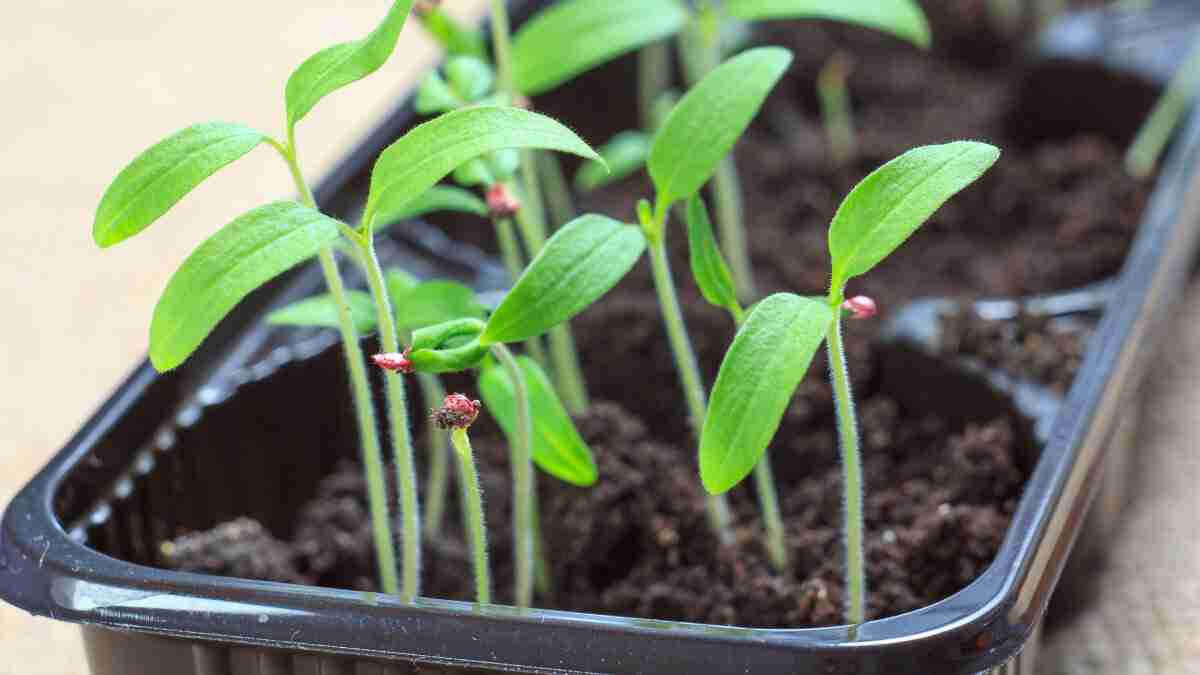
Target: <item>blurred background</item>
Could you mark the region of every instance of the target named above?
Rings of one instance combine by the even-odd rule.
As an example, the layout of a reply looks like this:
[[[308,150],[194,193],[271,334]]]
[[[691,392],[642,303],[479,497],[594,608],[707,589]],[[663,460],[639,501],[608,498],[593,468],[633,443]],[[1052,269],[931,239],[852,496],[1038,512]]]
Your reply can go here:
[[[237,121],[278,136],[284,132],[283,85],[291,70],[320,47],[364,36],[380,20],[385,5],[377,0],[210,0],[201,4],[161,0],[105,0],[101,2],[40,1],[0,5],[0,158],[0,190],[4,202],[0,250],[0,425],[0,506],[14,494],[144,356],[151,310],[170,273],[198,243],[237,214],[272,199],[292,196],[291,181],[284,164],[265,146],[205,182],[143,236],[103,252],[91,240],[91,225],[96,205],[112,177],[142,149],[181,127],[207,120]],[[330,97],[298,126],[304,169],[316,181],[395,104],[396,95],[436,57],[435,47],[410,24],[395,54],[379,73]],[[77,628],[28,615],[0,602],[0,675],[58,675],[85,671]],[[476,0],[456,0],[450,10],[461,16],[482,4]]]

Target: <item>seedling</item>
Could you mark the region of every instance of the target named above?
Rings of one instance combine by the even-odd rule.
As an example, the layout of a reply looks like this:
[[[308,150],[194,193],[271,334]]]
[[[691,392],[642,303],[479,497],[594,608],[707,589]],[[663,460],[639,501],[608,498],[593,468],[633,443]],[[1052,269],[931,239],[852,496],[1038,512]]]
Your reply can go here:
[[[827,344],[843,467],[846,614],[849,624],[865,622],[866,585],[863,540],[862,475],[859,439],[842,337],[842,312],[864,319],[875,315],[875,303],[866,297],[845,298],[846,283],[874,268],[911,236],[944,202],[982,176],[999,159],[998,149],[983,143],[965,141],[913,149],[871,173],[851,191],[837,211],[830,226],[831,286],[824,301],[781,292],[759,302],[744,322],[722,362],[700,441],[700,475],[709,493],[722,494],[744,479],[759,463],[777,429],[790,400],[822,342]]]
[[[515,597],[518,606],[528,606],[532,600],[537,542],[535,500],[531,460],[553,475],[574,484],[589,485],[596,481],[595,463],[543,370],[531,359],[514,356],[506,345],[541,336],[568,320],[602,297],[628,272],[644,251],[645,243],[638,228],[596,215],[584,215],[560,229],[521,275],[509,293],[487,320],[457,319],[414,332],[411,352],[388,357],[394,365],[430,373],[459,372],[480,367],[480,390],[503,429],[509,434],[512,448]]]
[[[876,29],[927,49],[931,40],[928,22],[915,0],[882,0],[870,2],[848,2],[844,0],[696,0],[697,9],[678,41],[680,61],[688,84],[695,84],[724,58],[726,50],[722,38],[730,21],[753,22],[784,19],[821,19],[838,21]],[[748,300],[757,298],[743,221],[742,191],[734,160],[729,156],[715,171],[712,188],[717,224],[723,250],[729,259],[739,297]]]
[[[468,529],[476,591],[476,601],[481,604],[489,604],[491,589],[486,528],[480,483],[468,434],[468,430],[479,414],[481,407],[480,401],[470,399],[462,394],[452,394],[445,397],[442,407],[431,412],[431,422],[434,427],[451,431],[451,438],[459,462],[460,490],[465,512],[464,517]]]
[[[848,86],[848,80],[854,68],[853,58],[845,51],[838,51],[829,59],[818,77],[817,91],[830,153],[833,165],[838,168],[844,167],[852,163],[858,153],[852,108]]]
[[[573,152],[595,159],[595,153],[568,129],[550,119],[527,111],[488,106],[450,113],[415,128],[383,152],[373,171],[368,199],[361,224],[355,228],[320,213],[297,160],[295,126],[328,94],[377,70],[391,54],[414,1],[396,0],[378,27],[364,39],[328,47],[306,60],[289,78],[286,88],[286,142],[240,125],[214,122],[189,127],[145,151],[118,175],[101,200],[92,234],[100,246],[111,246],[144,230],[211,174],[265,142],[277,150],[289,168],[301,202],[281,201],[258,207],[235,219],[202,244],[174,273],[156,307],[150,330],[150,358],[159,371],[179,366],[238,302],[256,288],[315,255],[320,261],[336,310],[352,386],[383,590],[411,600],[419,591],[420,525],[404,388],[398,377],[384,376],[400,498],[402,555],[401,580],[397,581],[395,553],[388,521],[381,448],[355,320],[332,249],[343,236],[366,271],[382,344],[388,352],[398,351],[399,344],[384,275],[374,252],[374,226],[408,207],[455,168],[482,155],[510,148],[535,147]]]

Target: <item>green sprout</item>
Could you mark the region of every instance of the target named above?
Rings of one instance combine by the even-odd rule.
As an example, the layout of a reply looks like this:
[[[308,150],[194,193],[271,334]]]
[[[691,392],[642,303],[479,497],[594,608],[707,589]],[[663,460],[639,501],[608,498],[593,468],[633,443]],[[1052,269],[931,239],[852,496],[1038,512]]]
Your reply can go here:
[[[830,224],[831,286],[824,300],[780,292],[759,302],[746,318],[722,362],[701,436],[699,458],[702,483],[711,494],[722,494],[744,479],[760,462],[780,424],[790,400],[822,342],[827,344],[843,467],[846,610],[848,623],[861,624],[866,618],[866,582],[863,539],[862,468],[859,439],[842,334],[842,312],[864,319],[874,314],[874,303],[866,298],[845,299],[846,283],[874,268],[911,236],[943,203],[981,177],[999,158],[998,149],[983,143],[962,141],[941,145],[916,148],[882,166],[857,185],[842,203]]]
[[[431,425],[443,430],[449,430],[459,463],[462,500],[470,547],[476,588],[476,601],[481,604],[490,603],[491,588],[485,519],[480,483],[468,434],[468,430],[479,414],[481,407],[480,401],[470,399],[462,394],[452,394],[445,397],[441,407],[431,412]]]
[[[599,215],[584,215],[559,229],[526,268],[507,295],[486,321],[470,318],[452,320],[414,332],[410,352],[385,356],[387,368],[430,373],[444,373],[480,369],[479,389],[510,441],[512,455],[514,566],[516,571],[514,595],[517,606],[526,607],[532,603],[538,545],[536,501],[532,462],[561,480],[584,487],[597,481],[596,464],[546,374],[535,360],[515,356],[507,346],[544,335],[596,302],[624,277],[644,252],[645,242],[639,229]]]

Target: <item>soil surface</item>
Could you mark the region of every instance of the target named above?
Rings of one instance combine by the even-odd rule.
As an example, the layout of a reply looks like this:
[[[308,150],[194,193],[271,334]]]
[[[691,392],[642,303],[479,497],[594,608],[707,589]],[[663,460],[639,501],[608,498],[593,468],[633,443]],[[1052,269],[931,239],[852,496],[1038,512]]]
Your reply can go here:
[[[1024,313],[1012,320],[999,321],[982,318],[964,305],[958,311],[942,315],[940,350],[945,355],[968,355],[978,359],[988,366],[1001,369],[1035,383],[1044,385],[1061,394],[1065,394],[1081,365],[1090,328],[1079,320],[1058,318]]]
[[[1098,280],[1117,272],[1134,234],[1150,185],[1128,178],[1121,169],[1121,137],[1090,133],[1045,136],[1022,117],[1027,72],[1015,57],[1019,49],[980,18],[984,0],[928,3],[939,46],[930,54],[865,31],[808,23],[771,23],[761,38],[793,48],[797,61],[735,153],[745,190],[746,219],[760,292],[824,293],[828,278],[825,229],[843,195],[866,173],[913,146],[967,137],[1001,146],[1004,157],[986,177],[949,203],[898,253],[848,290],[875,296],[884,314],[916,296],[998,296],[1058,290]],[[540,505],[554,594],[538,596],[537,606],[642,617],[773,627],[824,625],[840,622],[842,602],[841,483],[830,390],[819,358],[794,399],[771,449],[788,535],[789,568],[778,572],[767,561],[753,489],[746,483],[729,493],[736,521],[736,545],[722,549],[708,530],[694,456],[695,447],[646,267],[641,264],[615,291],[573,323],[594,404],[577,422],[599,461],[600,482],[585,490],[539,476]],[[893,615],[943,599],[968,584],[988,565],[1002,541],[1029,469],[1027,422],[1002,409],[977,411],[967,419],[909,406],[877,373],[888,349],[873,342],[882,321],[848,324],[849,368],[855,383],[864,447],[871,617]],[[242,576],[259,569],[340,588],[373,588],[374,564],[360,470],[350,461],[322,482],[275,563],[248,567],[231,547],[177,543],[189,568]],[[496,600],[508,601],[512,584],[507,452],[503,438],[483,418],[473,431],[486,503]],[[631,78],[634,64],[629,59],[584,77],[538,105],[598,142],[635,123],[629,110],[593,92],[619,90],[616,78]],[[812,84],[828,57],[843,49],[858,62],[850,81],[861,156],[848,168],[830,166]],[[676,233],[670,244],[684,311],[705,377],[711,383],[733,331],[727,316],[705,304],[688,278],[684,237]],[[471,579],[453,496],[442,536],[426,544],[424,595],[470,600]],[[955,335],[961,351],[987,355],[999,364],[1058,386],[1070,381],[1069,364],[1051,364],[996,345],[1021,338],[1017,336],[963,328]],[[581,208],[632,220],[635,200],[651,193],[645,178],[635,177],[583,197]],[[465,220],[441,222],[451,235],[495,249],[486,223]],[[263,551],[273,556],[282,544],[261,532]]]

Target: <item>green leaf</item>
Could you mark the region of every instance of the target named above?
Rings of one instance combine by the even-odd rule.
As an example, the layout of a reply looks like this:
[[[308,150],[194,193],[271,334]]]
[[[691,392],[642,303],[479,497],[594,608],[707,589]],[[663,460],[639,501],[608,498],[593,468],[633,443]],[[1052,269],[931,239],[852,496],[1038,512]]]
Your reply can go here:
[[[770,296],[757,304],[729,348],[720,368],[702,430],[699,454],[701,479],[707,491],[713,494],[725,493],[748,475],[762,456],[776,432],[793,395],[825,337],[833,315],[827,303],[783,293]]]
[[[338,307],[331,294],[322,294],[295,302],[270,313],[266,319],[269,324],[279,325],[336,328],[340,326]],[[368,333],[374,330],[377,324],[375,307],[371,296],[366,292],[348,289],[346,296],[353,322],[358,333]]]
[[[725,308],[736,314],[741,312],[731,274],[714,238],[711,222],[707,208],[699,194],[695,194],[688,201],[687,213],[690,265],[697,284],[706,300],[713,305]]]
[[[472,192],[448,185],[435,185],[417,198],[405,201],[397,205],[392,204],[390,199],[385,198],[378,208],[375,220],[383,226],[420,217],[429,213],[449,211],[467,213],[483,217],[489,215],[486,203]]]
[[[607,172],[604,165],[592,162],[584,163],[575,175],[575,185],[580,191],[587,192],[630,176],[642,168],[645,164],[650,146],[650,138],[644,133],[637,131],[625,131],[617,134],[609,142],[597,149],[607,166]]]
[[[477,300],[474,291],[470,288],[457,282],[436,280],[422,283],[393,297],[394,309],[396,316],[397,327],[403,330],[415,330],[458,319],[469,318],[483,319],[486,314],[486,308]]]
[[[734,17],[748,21],[806,18],[825,19],[857,24],[891,34],[927,49],[931,42],[930,29],[924,14],[915,0],[725,0],[726,11]]]
[[[481,59],[469,56],[458,56],[449,58],[446,64],[445,69],[447,81],[459,98],[466,102],[474,102],[484,97],[491,91],[495,77],[491,65]]]
[[[548,117],[521,109],[483,106],[453,111],[417,126],[386,149],[375,164],[363,222],[370,226],[384,198],[398,206],[419,196],[455,169],[469,160],[503,149],[536,148],[568,152],[590,159],[600,159],[593,150],[568,128]]]
[[[909,151],[873,172],[855,187],[841,204],[830,226],[829,241],[833,272],[833,289],[839,291],[849,279],[867,272],[890,254],[951,197],[978,179],[998,160],[1001,151],[985,143],[961,141],[942,145],[924,146]]]
[[[380,68],[392,54],[400,33],[415,0],[395,0],[381,23],[364,39],[338,44],[322,50],[305,60],[290,76],[285,87],[286,107],[289,129],[305,117],[320,100],[337,89],[362,79]]]
[[[209,122],[195,125],[179,131],[143,152],[119,173],[102,197],[93,223],[93,238],[100,247],[108,247],[136,235],[160,217],[209,176],[257,147],[267,137],[260,132],[238,124],[219,122]]]
[[[465,55],[486,58],[487,54],[483,37],[479,31],[465,27],[460,24],[443,10],[435,7],[423,15],[419,15],[421,21],[425,28],[444,49],[451,55]]]
[[[170,279],[155,309],[150,330],[150,360],[161,373],[180,365],[201,343],[223,317],[249,293],[273,278],[315,255],[339,237],[339,222],[315,210],[291,201],[280,201],[256,208],[237,218],[208,239],[192,253]]]
[[[688,20],[688,10],[677,0],[569,0],[555,5],[535,16],[518,31],[513,40],[513,75],[517,89],[528,95],[537,95],[553,88],[579,74],[619,56],[679,32]]]
[[[484,344],[516,342],[537,336],[578,314],[605,294],[623,278],[644,252],[646,243],[639,227],[624,224],[600,215],[588,214],[571,221],[554,234],[530,264],[489,320],[482,338]]]
[[[667,118],[656,136],[649,157],[648,166],[661,204],[669,205],[698,191],[709,179],[757,113],[764,100],[786,70],[793,57],[788,50],[776,47],[750,49],[715,68],[687,93]]]
[[[597,481],[598,473],[592,451],[580,435],[544,371],[536,362],[521,355],[517,360],[526,380],[531,411],[534,424],[532,443],[532,459],[541,469],[565,482],[584,487],[593,485]],[[492,363],[483,369],[478,384],[487,409],[496,419],[506,435],[511,439],[516,427],[516,400],[513,384],[507,370]]]

